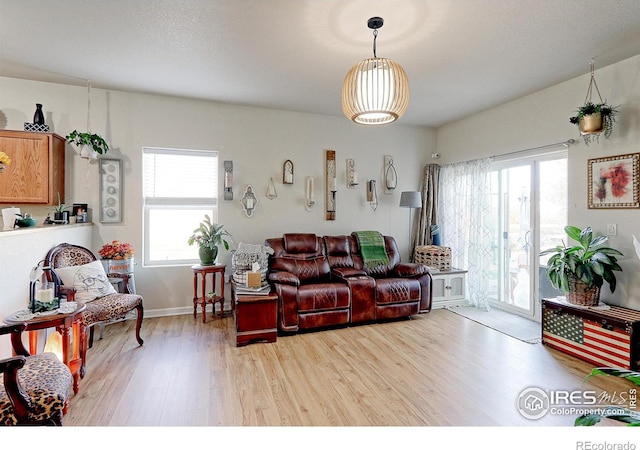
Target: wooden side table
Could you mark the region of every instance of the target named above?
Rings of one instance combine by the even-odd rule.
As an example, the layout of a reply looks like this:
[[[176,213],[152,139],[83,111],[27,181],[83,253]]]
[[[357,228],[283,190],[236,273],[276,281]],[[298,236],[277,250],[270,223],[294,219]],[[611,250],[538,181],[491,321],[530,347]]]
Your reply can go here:
[[[272,342],[276,342],[277,338],[277,295],[272,291],[265,295],[238,295],[232,283],[232,300],[235,304],[234,312],[235,316],[236,338],[236,346],[243,346],[255,341]]]
[[[211,266],[192,265],[193,275],[193,299],[194,313],[193,311],[194,320],[197,316],[197,306],[201,305],[203,323],[206,323],[206,304],[213,304],[212,316],[215,317],[215,303],[220,302],[220,318],[224,318],[224,288],[225,290],[224,276],[226,265],[224,264],[209,265]],[[207,288],[207,275],[211,273],[212,287],[209,291]],[[219,277],[219,292],[216,288],[216,277]],[[200,287],[200,293],[198,289],[198,275],[201,280]],[[212,297],[208,295],[209,292],[216,292]]]
[[[74,380],[73,390],[77,395],[79,378],[81,377],[80,370],[82,366],[82,360],[80,356],[81,330],[80,320],[81,314],[86,307],[83,303],[76,302],[75,309],[70,312],[60,312],[50,315],[33,316],[29,310],[15,312],[4,319],[5,324],[11,325],[23,323],[28,324],[25,330],[29,331],[29,352],[33,354],[37,353],[38,330],[50,328],[54,328],[62,335],[62,353],[63,363],[69,367]]]

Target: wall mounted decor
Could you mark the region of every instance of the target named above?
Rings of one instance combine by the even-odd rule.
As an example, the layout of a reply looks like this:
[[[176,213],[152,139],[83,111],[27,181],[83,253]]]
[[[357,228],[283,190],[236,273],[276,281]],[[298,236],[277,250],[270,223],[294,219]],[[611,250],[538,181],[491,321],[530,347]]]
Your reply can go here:
[[[588,209],[615,209],[640,208],[640,153],[635,153],[599,158],[588,159]]]
[[[122,180],[122,161],[119,159],[99,159],[100,181],[100,223],[115,223],[122,222],[122,189],[123,185]]]
[[[289,184],[289,185],[293,184],[294,174],[294,166],[291,160],[286,160],[283,164],[283,170],[282,168],[283,178],[283,184]]]
[[[325,157],[325,216],[326,220],[335,220],[336,216],[336,194],[337,190],[336,167],[335,151],[331,150],[326,150]]]
[[[370,206],[374,212],[375,211],[376,211],[378,205],[378,201],[376,189],[376,181],[374,180],[369,180],[367,183],[367,202],[369,202]]]
[[[232,189],[233,185],[233,161],[224,161],[224,200],[233,200],[233,193]]]
[[[305,186],[305,209],[310,212],[313,208],[315,204],[314,191],[314,177],[308,176],[305,181],[306,181]]]
[[[346,166],[347,172],[346,170],[347,180],[347,188],[354,189],[358,184],[358,178],[355,166],[355,159],[346,159]]]
[[[247,217],[252,217],[255,211],[258,201],[257,197],[255,195],[253,187],[251,185],[247,185],[244,191],[243,195],[241,199],[241,204],[244,211]]]
[[[384,155],[384,194],[392,194],[397,186],[397,173],[395,168],[394,163],[393,157],[389,155]]]
[[[269,182],[267,188],[265,196],[269,199],[272,200],[276,198],[277,197],[277,193],[274,182],[273,183],[273,178],[271,177]]]

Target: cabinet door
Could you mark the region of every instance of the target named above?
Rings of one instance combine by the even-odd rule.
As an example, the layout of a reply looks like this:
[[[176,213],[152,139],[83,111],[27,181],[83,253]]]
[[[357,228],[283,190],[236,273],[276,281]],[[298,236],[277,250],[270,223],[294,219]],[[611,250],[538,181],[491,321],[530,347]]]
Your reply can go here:
[[[0,131],[0,148],[13,160],[0,177],[0,204],[18,205],[23,204],[38,204],[49,205],[57,203],[57,194],[60,193],[61,201],[64,202],[64,139],[59,136],[49,133],[35,133],[7,130],[9,131]]]
[[[448,276],[444,275],[434,275],[432,278],[432,301],[437,302],[435,301],[445,300],[447,297],[447,290],[448,292],[447,286]]]
[[[453,300],[454,299],[464,299],[466,296],[466,279],[465,274],[457,274],[449,276],[448,284],[449,290],[449,298]]]

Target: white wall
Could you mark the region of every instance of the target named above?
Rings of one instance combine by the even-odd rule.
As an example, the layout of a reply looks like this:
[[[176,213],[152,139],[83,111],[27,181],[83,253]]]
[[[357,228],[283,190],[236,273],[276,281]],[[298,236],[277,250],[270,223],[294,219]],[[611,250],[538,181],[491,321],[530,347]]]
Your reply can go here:
[[[419,190],[422,171],[429,155],[435,151],[435,131],[427,128],[404,126],[400,123],[377,128],[353,125],[345,118],[262,109],[187,99],[103,90],[92,88],[91,129],[104,137],[112,148],[107,156],[124,160],[124,221],[120,224],[95,224],[91,248],[96,251],[106,242],[116,239],[130,242],[141,255],[142,243],[141,147],[146,146],[218,150],[221,160],[232,160],[234,164],[234,202],[220,201],[219,221],[232,233],[234,242],[262,243],[265,238],[279,236],[285,232],[314,232],[318,234],[347,234],[354,230],[373,229],[395,236],[405,259],[408,249],[408,210],[397,206],[401,190]],[[0,128],[22,130],[24,122],[31,122],[36,103],[42,103],[46,122],[54,132],[64,136],[74,129],[86,129],[87,95],[86,88],[0,77],[0,90],[3,94],[0,110]],[[137,291],[144,296],[146,316],[190,311],[192,295],[192,274],[190,267],[164,268],[143,268],[138,255],[135,273]],[[94,221],[99,220],[97,215],[99,182],[97,164],[76,157],[71,146],[67,146],[67,202],[88,203],[94,210]],[[337,221],[324,221],[322,194],[325,149],[335,150],[338,170]],[[380,185],[384,155],[393,155],[399,176],[398,187],[393,195],[385,195],[378,188],[379,206],[374,213],[365,201],[367,179],[376,179]],[[257,210],[252,218],[247,218],[240,209],[239,196],[246,184],[252,184],[260,195]],[[304,210],[304,180],[306,176],[315,176],[317,205],[311,213]],[[361,185],[356,189],[346,189],[346,158],[354,158]],[[281,182],[282,163],[290,158],[295,166],[295,184],[284,186]],[[273,201],[264,196],[270,176],[275,180],[278,197]],[[46,208],[28,208],[41,220],[46,216]],[[5,307],[7,299],[2,300],[0,315],[12,312]],[[222,260],[230,266],[229,255],[222,250]],[[33,254],[34,263],[42,256]],[[6,257],[1,249],[0,261]],[[2,284],[15,282],[3,279]],[[8,299],[13,305],[17,299]]]
[[[598,234],[606,234],[606,224],[618,224],[618,235],[609,239],[609,245],[619,250],[626,255],[621,261],[623,272],[617,276],[618,286],[614,295],[603,289],[603,299],[615,304],[640,310],[640,264],[632,248],[632,233],[640,238],[640,209],[625,210],[619,209],[591,210],[587,208],[587,169],[588,159],[640,152],[640,55],[616,64],[596,70],[595,77],[601,94],[611,105],[621,105],[618,119],[610,139],[600,138],[600,142],[586,146],[580,136],[576,126],[569,123],[568,119],[583,102],[589,82],[588,74],[472,116],[440,128],[437,133],[437,149],[441,156],[437,163],[444,164],[501,154],[559,142],[574,138],[578,142],[569,148],[568,155],[569,189],[568,223],[580,227],[591,226]]]

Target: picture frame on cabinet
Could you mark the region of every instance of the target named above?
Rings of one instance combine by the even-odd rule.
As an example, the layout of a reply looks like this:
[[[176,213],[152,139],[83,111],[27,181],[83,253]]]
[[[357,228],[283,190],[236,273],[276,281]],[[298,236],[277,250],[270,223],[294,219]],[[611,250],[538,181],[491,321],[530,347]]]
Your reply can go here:
[[[99,215],[101,223],[117,223],[122,222],[122,161],[119,159],[111,159],[99,158],[100,182],[100,213]]]
[[[588,209],[623,209],[640,208],[640,153],[636,153],[588,159]]]

